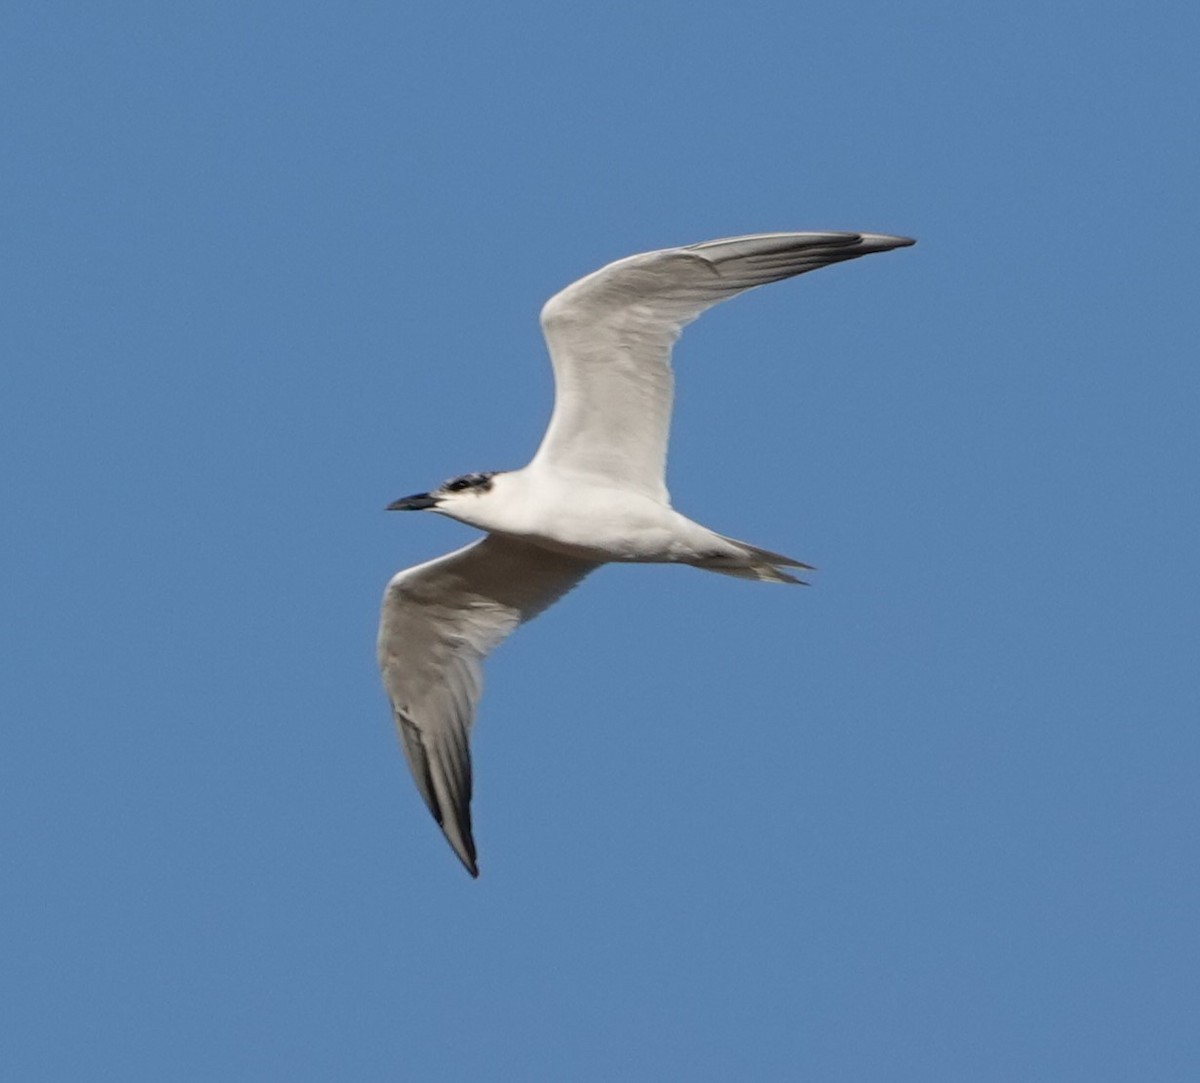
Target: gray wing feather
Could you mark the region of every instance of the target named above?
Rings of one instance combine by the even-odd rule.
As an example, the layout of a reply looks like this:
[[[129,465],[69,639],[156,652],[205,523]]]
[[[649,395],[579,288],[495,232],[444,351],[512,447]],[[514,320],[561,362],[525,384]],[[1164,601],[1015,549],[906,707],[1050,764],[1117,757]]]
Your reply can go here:
[[[775,233],[729,238],[622,258],[572,284],[546,302],[541,317],[555,375],[556,393],[552,419],[535,459],[563,470],[589,475],[666,501],[665,466],[673,393],[670,351],[683,328],[710,307],[742,291],[866,255],[912,244],[909,238],[860,233]]]
[[[502,535],[490,535],[464,548],[400,573],[388,585],[383,602],[378,642],[379,663],[409,767],[420,794],[454,850],[472,875],[478,875],[470,812],[472,778],[469,737],[482,686],[482,662],[485,656],[521,623],[534,617],[570,590],[596,566]]]

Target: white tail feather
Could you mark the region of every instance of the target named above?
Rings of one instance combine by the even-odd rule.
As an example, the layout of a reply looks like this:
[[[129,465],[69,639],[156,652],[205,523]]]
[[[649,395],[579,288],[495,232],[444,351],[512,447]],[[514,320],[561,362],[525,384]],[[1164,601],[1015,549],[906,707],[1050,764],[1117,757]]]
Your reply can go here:
[[[694,565],[703,569],[740,578],[759,581],[807,585],[807,583],[782,569],[788,567],[812,570],[812,566],[775,552],[759,548],[738,540],[722,536],[722,540],[737,548],[737,556],[712,557]]]

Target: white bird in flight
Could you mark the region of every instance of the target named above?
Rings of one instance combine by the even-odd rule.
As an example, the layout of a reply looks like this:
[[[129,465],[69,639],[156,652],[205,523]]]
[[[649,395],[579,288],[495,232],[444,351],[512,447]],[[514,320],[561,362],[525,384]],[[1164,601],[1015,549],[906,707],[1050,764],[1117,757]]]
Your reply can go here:
[[[430,510],[488,532],[486,536],[457,551],[399,572],[385,589],[378,640],[378,661],[415,784],[448,841],[471,875],[478,876],[470,810],[472,783],[469,736],[482,686],[482,659],[510,633],[557,601],[599,565],[611,562],[684,564],[745,579],[784,583],[801,582],[784,569],[809,567],[799,561],[717,534],[672,509],[664,479],[673,391],[671,349],[683,328],[706,309],[740,292],[844,261],[913,244],[910,238],[865,233],[811,232],[749,235],[635,255],[605,266],[551,297],[540,314],[557,388],[549,427],[531,463],[517,470],[468,474],[389,505],[389,510]]]

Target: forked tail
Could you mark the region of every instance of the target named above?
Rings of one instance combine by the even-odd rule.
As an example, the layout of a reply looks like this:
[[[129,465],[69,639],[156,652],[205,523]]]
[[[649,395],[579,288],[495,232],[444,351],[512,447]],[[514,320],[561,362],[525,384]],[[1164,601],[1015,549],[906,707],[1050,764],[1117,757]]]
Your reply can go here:
[[[756,547],[736,539],[718,536],[735,548],[736,552],[728,556],[715,556],[693,564],[702,569],[750,580],[808,585],[806,582],[786,572],[783,568],[795,568],[814,570],[811,565],[771,551]]]

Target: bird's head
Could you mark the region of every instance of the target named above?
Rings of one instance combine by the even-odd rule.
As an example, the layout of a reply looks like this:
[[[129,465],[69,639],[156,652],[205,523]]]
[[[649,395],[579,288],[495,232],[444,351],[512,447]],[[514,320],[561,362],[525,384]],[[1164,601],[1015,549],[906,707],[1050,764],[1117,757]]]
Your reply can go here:
[[[467,474],[447,480],[435,490],[416,494],[394,501],[387,506],[387,510],[431,510],[473,525],[479,525],[480,513],[488,502],[485,497],[493,492],[494,480],[499,476],[499,472],[481,472]]]

